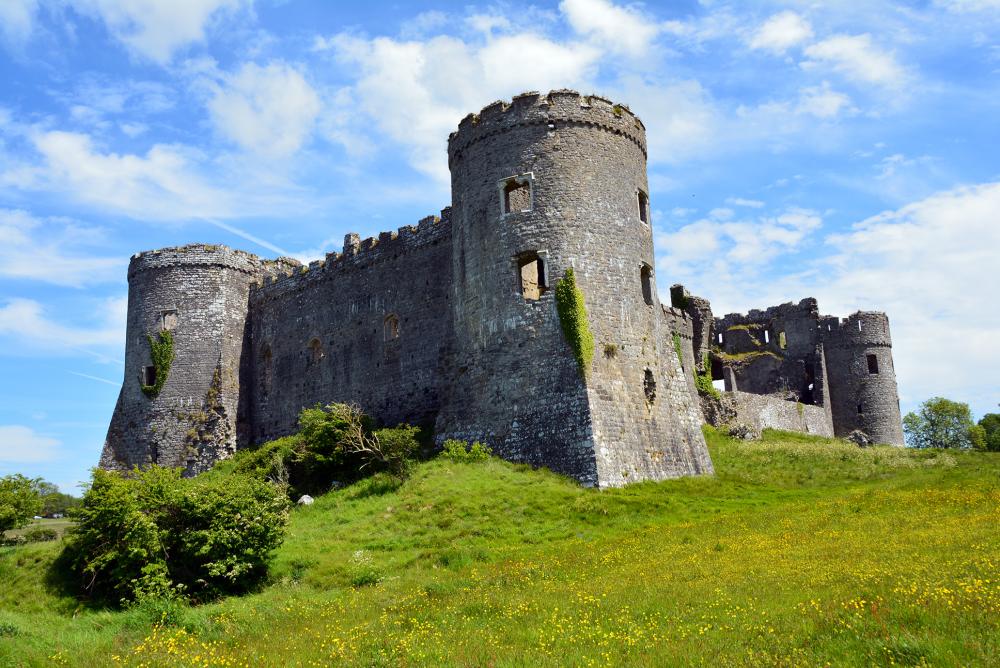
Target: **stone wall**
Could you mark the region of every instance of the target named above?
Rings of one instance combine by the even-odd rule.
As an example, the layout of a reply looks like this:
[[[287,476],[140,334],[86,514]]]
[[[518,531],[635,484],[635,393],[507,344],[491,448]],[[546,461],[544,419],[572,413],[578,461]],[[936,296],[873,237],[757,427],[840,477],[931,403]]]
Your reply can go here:
[[[714,426],[741,424],[753,425],[759,430],[770,428],[789,431],[794,431],[828,437],[834,437],[832,425],[823,407],[785,400],[780,397],[734,391],[721,393],[719,399],[702,398],[707,421]]]

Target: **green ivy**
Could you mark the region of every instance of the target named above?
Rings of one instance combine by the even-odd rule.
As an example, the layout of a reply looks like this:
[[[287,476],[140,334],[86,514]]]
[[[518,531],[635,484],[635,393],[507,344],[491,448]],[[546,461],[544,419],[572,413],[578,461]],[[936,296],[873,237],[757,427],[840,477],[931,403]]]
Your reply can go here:
[[[699,393],[707,395],[717,399],[721,397],[720,392],[713,386],[710,359],[708,353],[704,353],[703,364],[704,371],[698,373],[696,368],[694,374],[696,387]]]
[[[582,376],[586,377],[594,352],[594,339],[589,327],[583,293],[576,284],[573,268],[568,268],[564,277],[558,281],[555,287],[555,298],[557,310],[565,338],[573,350],[576,359]]]
[[[154,385],[142,385],[142,390],[149,398],[155,398],[161,391],[166,381],[171,365],[175,358],[173,334],[168,330],[162,330],[158,336],[158,340],[154,340],[153,335],[147,334],[147,339],[150,346],[152,360],[156,376]]]
[[[674,332],[672,335],[674,348],[676,352],[677,356],[682,368],[684,363],[682,351],[682,347],[681,338],[678,333]]]

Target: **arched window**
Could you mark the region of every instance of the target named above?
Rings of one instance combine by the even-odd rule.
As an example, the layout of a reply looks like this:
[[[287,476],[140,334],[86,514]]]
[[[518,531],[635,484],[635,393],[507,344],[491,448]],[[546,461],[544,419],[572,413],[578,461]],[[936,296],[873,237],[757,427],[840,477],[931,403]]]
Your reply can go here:
[[[648,305],[654,305],[654,300],[653,273],[652,267],[647,264],[643,264],[640,271],[641,284],[643,300]]]
[[[313,337],[308,344],[309,350],[309,359],[311,365],[316,365],[322,360],[325,355],[322,344],[319,338]]]
[[[386,342],[399,338],[399,318],[394,314],[390,314],[384,318],[383,327],[384,339]]]
[[[641,190],[637,190],[637,201],[639,217],[640,221],[647,224],[649,223],[649,203],[647,194]]]

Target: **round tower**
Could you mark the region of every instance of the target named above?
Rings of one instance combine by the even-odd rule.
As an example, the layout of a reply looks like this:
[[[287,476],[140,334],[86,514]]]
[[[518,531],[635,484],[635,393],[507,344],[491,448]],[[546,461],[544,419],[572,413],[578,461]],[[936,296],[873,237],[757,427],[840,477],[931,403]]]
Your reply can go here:
[[[126,470],[151,464],[185,468],[188,475],[210,468],[213,462],[231,455],[236,446],[241,354],[244,342],[249,286],[256,279],[259,262],[256,256],[222,246],[192,245],[136,254],[131,260],[128,273],[129,289],[124,380],[101,458],[101,468]]]
[[[700,429],[701,418],[668,335],[661,333],[663,315],[656,289],[644,126],[627,108],[596,96],[584,96],[572,91],[554,91],[546,95],[530,93],[515,97],[509,105],[499,101],[464,119],[449,139],[449,162],[452,178],[453,308],[454,334],[450,388],[437,424],[438,437],[485,441],[505,458],[545,465],[591,484],[604,486],[711,471],[711,466]],[[556,303],[557,284],[571,274],[583,296],[588,317],[581,321],[593,338],[593,356],[575,352],[564,333]]]
[[[904,444],[897,387],[891,352],[891,341],[888,318],[884,313],[859,311],[827,330],[819,329],[823,335],[834,431],[837,436],[846,436],[856,429],[863,431],[876,442],[898,445]]]

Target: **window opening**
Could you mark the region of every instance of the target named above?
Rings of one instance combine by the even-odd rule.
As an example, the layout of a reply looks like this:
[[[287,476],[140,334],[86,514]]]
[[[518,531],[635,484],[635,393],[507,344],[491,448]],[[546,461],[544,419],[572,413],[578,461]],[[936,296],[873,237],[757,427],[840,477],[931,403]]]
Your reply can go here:
[[[878,361],[876,355],[872,354],[867,354],[867,362],[868,370],[869,374],[879,374]]]
[[[778,335],[779,348],[786,349],[787,345],[787,341],[786,336],[784,331],[780,331]]]
[[[769,330],[765,329],[764,332],[764,340],[765,344],[769,344],[770,343],[769,334]]]
[[[648,204],[648,196],[643,191],[639,190],[637,192],[637,202],[640,221],[647,224],[649,223]]]
[[[389,314],[384,321],[384,340],[388,341],[399,338],[399,318],[394,314]]]
[[[321,341],[317,338],[310,339],[309,346],[310,362],[314,365],[319,363],[325,355]]]
[[[858,403],[857,406],[857,413],[860,414],[858,415],[863,414],[863,405],[862,403]]]
[[[517,257],[519,291],[524,299],[535,300],[539,299],[547,287],[544,262],[537,252],[529,252]]]
[[[859,319],[857,322],[858,330],[860,333],[862,330],[862,323]]]
[[[643,387],[647,402],[651,404],[654,402],[656,394],[656,384],[655,377],[652,370],[647,368],[644,372],[644,380]]]
[[[641,268],[640,273],[642,292],[643,299],[647,305],[653,305],[654,303],[653,278],[652,280],[653,273],[652,268],[648,265],[644,264]]]
[[[723,335],[721,332],[717,334],[718,342],[720,345],[723,344]]]
[[[145,366],[142,368],[141,379],[142,386],[154,386],[156,383],[156,379],[157,375],[155,366]]]
[[[531,184],[529,179],[525,177],[511,177],[505,181],[502,189],[503,199],[502,206],[504,214],[530,211],[532,202],[531,191]]]
[[[166,310],[161,313],[161,325],[160,329],[163,331],[171,331],[177,326],[177,311],[173,309],[171,310]]]

